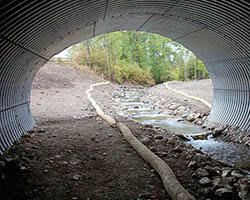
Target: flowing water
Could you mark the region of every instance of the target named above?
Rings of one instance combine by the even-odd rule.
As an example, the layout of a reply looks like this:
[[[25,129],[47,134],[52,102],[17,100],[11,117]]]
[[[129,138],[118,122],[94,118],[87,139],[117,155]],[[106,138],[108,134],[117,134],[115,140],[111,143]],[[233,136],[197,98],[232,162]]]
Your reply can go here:
[[[150,104],[150,100],[144,101],[140,100],[143,93],[143,91],[138,89],[136,90],[128,91],[120,100],[120,109],[119,114],[127,116],[134,120],[143,124],[148,124],[152,125],[156,127],[160,127],[174,133],[178,134],[182,134],[191,139],[188,143],[199,149],[204,153],[209,155],[215,159],[222,161],[230,165],[239,167],[245,169],[250,170],[250,148],[235,144],[224,142],[216,139],[209,136],[204,139],[193,140],[191,136],[198,135],[202,135],[207,134],[208,130],[203,129],[199,126],[185,120],[180,117],[169,115],[162,114],[154,110]]]

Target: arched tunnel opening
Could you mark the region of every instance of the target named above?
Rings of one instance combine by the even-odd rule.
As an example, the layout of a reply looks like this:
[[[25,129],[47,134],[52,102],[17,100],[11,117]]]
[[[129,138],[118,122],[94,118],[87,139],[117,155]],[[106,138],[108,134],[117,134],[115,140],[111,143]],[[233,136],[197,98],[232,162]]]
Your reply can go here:
[[[128,30],[144,31],[158,34],[168,37],[189,49],[204,63],[211,77],[213,85],[213,99],[211,112],[207,120],[211,123],[235,126],[244,131],[250,131],[250,74],[249,43],[250,34],[249,25],[250,5],[248,1],[200,1],[196,0],[186,1],[179,0],[143,1],[104,0],[100,1],[77,1],[73,0],[61,1],[9,1],[1,0],[0,5],[0,83],[0,152],[2,153],[20,139],[23,134],[32,128],[36,124],[30,109],[30,93],[33,80],[38,70],[56,54],[66,48],[81,41],[106,33],[117,31]],[[73,176],[73,180],[85,178],[85,175]]]

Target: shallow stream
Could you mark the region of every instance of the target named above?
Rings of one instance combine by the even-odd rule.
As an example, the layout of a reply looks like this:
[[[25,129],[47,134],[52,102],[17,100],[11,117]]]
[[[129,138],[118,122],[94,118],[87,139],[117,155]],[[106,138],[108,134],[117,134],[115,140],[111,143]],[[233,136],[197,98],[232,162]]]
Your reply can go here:
[[[204,153],[209,155],[213,158],[221,161],[230,165],[245,169],[250,170],[250,148],[244,147],[240,145],[229,143],[213,138],[209,136],[205,139],[201,139],[195,140],[189,136],[207,134],[208,130],[203,129],[199,126],[185,120],[180,117],[169,115],[162,114],[153,109],[153,107],[150,103],[150,99],[142,101],[141,96],[142,98],[143,91],[139,89],[134,90],[125,92],[124,96],[120,98],[120,107],[119,114],[127,116],[132,119],[143,124],[148,124],[152,125],[156,127],[160,127],[174,133],[178,134],[182,134],[191,139],[187,142]]]

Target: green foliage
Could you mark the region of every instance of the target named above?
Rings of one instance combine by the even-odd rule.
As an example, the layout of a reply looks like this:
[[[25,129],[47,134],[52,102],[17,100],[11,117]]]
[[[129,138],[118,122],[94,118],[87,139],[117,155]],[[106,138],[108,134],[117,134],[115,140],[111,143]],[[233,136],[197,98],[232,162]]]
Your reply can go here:
[[[109,77],[107,64],[110,63],[111,73],[111,77],[113,81],[120,83],[127,81],[134,83],[145,84],[163,83],[164,82],[174,80],[181,80],[183,81],[188,80],[208,78],[209,76],[203,63],[194,56],[195,55],[181,45],[172,41],[168,38],[160,36],[160,35],[143,32],[137,32],[129,30],[130,31],[117,32],[111,33],[105,36],[101,35],[76,45],[71,48],[70,51],[71,57],[80,64],[84,65],[88,65],[98,72],[106,77]]]
[[[120,84],[124,82],[130,82],[135,84],[150,85],[154,85],[155,83],[153,79],[152,75],[149,70],[144,70],[141,68],[135,63],[134,64],[126,65],[125,66],[117,65],[112,66],[112,74],[113,80]]]

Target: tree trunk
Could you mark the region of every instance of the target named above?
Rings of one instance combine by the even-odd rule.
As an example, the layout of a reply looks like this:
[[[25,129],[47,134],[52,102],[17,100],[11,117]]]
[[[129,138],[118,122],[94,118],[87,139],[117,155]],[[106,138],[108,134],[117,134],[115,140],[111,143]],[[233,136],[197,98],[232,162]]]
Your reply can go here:
[[[117,66],[118,64],[118,51],[116,47],[115,49],[115,58],[116,56],[115,60]]]
[[[138,53],[137,41],[137,39],[138,41],[137,36],[135,31],[132,32],[134,41],[134,48],[135,46],[134,51],[134,56],[137,64],[140,66],[140,61]]]
[[[198,62],[198,58],[196,56],[195,60],[195,64],[194,73],[194,80],[198,79],[197,78],[197,70]],[[199,76],[199,78],[200,78],[200,77]]]
[[[88,57],[88,63],[89,67],[91,67],[90,56],[91,55],[90,48],[90,40],[88,40],[90,39],[86,40],[87,47]]]
[[[111,67],[110,63],[109,48],[108,37],[105,33],[104,36],[104,41],[105,39],[106,52],[107,61],[108,73],[109,79],[111,82]]]
[[[188,80],[187,79],[187,64],[185,60],[184,61],[184,81]]]

